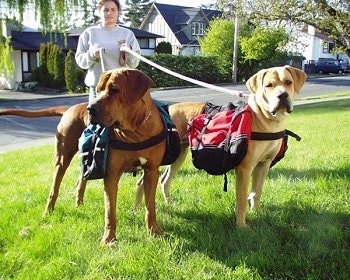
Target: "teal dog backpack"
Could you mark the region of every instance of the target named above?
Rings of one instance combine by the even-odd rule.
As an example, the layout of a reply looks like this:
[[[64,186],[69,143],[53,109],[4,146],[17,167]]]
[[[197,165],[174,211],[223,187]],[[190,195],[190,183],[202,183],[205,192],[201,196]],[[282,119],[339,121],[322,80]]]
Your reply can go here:
[[[94,125],[90,124],[83,132],[80,138],[79,137],[78,147],[80,155],[80,160],[82,173],[84,178],[88,180],[105,178],[106,172],[106,165],[108,153],[109,137],[109,128],[103,127],[99,125]]]

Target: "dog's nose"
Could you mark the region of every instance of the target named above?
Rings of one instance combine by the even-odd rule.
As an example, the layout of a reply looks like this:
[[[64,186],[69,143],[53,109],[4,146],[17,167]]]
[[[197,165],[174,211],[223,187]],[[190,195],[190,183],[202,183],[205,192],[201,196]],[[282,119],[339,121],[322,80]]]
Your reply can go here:
[[[90,104],[87,106],[87,110],[90,118],[90,122],[94,122],[97,116],[97,109],[95,105],[94,104]]]
[[[286,92],[281,92],[278,96],[278,97],[280,100],[284,100],[288,99],[288,93]]]

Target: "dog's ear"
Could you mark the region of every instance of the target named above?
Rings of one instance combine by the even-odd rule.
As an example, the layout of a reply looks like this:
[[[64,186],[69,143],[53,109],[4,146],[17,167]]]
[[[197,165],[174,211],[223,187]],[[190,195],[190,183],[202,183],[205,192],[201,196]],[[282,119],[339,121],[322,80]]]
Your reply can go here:
[[[256,92],[257,92],[259,85],[262,86],[263,84],[263,78],[265,75],[267,71],[267,69],[263,69],[261,70],[249,78],[247,82],[246,81],[246,85],[249,91],[254,94]]]
[[[284,66],[291,74],[293,78],[294,82],[294,87],[296,92],[299,93],[307,78],[307,74],[303,71],[297,68],[292,67],[292,66],[287,65],[285,66]]]
[[[97,92],[101,92],[101,91],[105,90],[105,89],[107,82],[109,79],[111,75],[112,71],[111,70],[109,71],[103,72],[100,77],[99,81],[96,88],[97,90]]]
[[[140,100],[145,93],[149,91],[149,90],[153,85],[153,80],[147,75],[141,71],[139,70],[133,69],[129,69],[124,71],[127,76],[127,80],[126,87],[127,91],[126,97],[129,103],[129,104],[133,104]]]

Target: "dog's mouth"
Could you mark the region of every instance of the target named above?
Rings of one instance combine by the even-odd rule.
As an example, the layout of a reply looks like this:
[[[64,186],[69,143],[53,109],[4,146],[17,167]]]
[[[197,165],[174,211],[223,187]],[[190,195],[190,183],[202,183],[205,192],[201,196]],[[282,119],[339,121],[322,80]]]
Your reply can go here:
[[[87,106],[87,109],[89,117],[90,123],[95,125],[98,124],[102,126],[108,127],[114,124],[113,123],[113,122],[108,119],[107,117],[102,114],[101,115],[101,110],[99,110],[99,107],[97,103],[92,103]]]
[[[280,104],[269,112],[273,115],[271,116],[276,116],[278,112],[285,112],[289,114],[292,113],[293,109],[291,105],[289,104],[291,103],[286,103],[284,102]]]
[[[287,92],[282,92],[273,100],[276,102],[270,102],[270,112],[272,116],[276,116],[278,112],[286,113],[289,114],[293,111],[293,107],[288,94]]]

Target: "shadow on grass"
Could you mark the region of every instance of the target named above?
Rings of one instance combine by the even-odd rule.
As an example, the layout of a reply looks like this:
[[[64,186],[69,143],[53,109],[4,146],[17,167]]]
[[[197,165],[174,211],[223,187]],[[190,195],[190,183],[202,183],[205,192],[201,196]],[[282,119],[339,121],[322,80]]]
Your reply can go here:
[[[246,229],[240,229],[235,226],[233,213],[222,214],[200,213],[196,210],[186,211],[176,211],[175,215],[183,219],[183,223],[168,225],[168,229],[174,234],[187,241],[187,250],[193,252],[200,252],[215,260],[219,261],[232,269],[243,263],[250,268],[256,269],[264,279],[345,279],[350,273],[350,260],[347,256],[350,249],[350,216],[346,213],[337,213],[329,211],[320,211],[308,206],[300,206],[292,202],[282,207],[278,206],[268,206],[253,214],[248,214],[248,223],[250,227]]]
[[[299,170],[288,168],[279,168],[277,167],[269,172],[268,177],[271,178],[275,179],[281,176],[288,178],[295,179],[314,179],[322,177],[326,177],[327,178],[332,177],[336,177],[343,178],[350,181],[350,166],[347,167],[334,169],[327,169],[329,168],[321,169],[316,168],[304,170]]]

